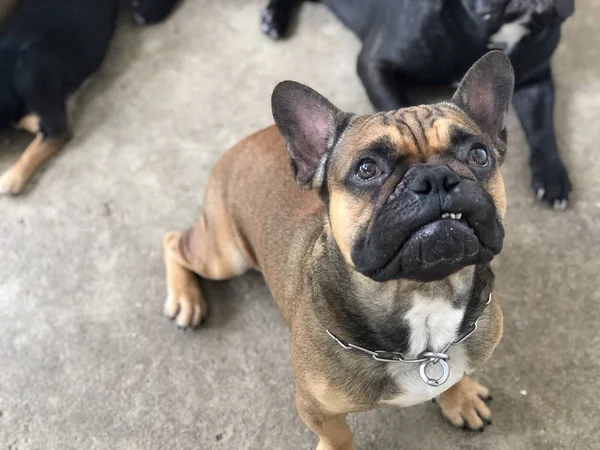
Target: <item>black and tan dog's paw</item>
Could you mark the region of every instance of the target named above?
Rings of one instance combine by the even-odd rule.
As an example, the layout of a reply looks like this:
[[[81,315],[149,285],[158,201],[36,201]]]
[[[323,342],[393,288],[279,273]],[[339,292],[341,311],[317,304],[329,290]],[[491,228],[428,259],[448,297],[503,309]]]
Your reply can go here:
[[[180,0],[133,0],[132,4],[134,21],[141,25],[145,25],[158,23],[166,19],[172,12],[179,1]]]
[[[491,411],[486,404],[485,400],[491,400],[488,389],[478,383],[470,377],[465,377],[437,398],[443,415],[451,424],[457,428],[466,429],[476,431],[483,431],[486,426],[491,423]]]
[[[556,210],[564,210],[567,206],[571,189],[571,185],[566,168],[560,159],[558,157],[551,159],[536,159],[531,162],[532,178],[532,187],[537,199],[547,203]]]
[[[16,195],[22,192],[27,180],[19,171],[14,169],[10,169],[0,176],[0,196],[5,195]]]
[[[271,5],[261,10],[261,31],[272,40],[279,40],[286,36],[289,27],[290,19],[290,13],[284,10],[279,9]]]

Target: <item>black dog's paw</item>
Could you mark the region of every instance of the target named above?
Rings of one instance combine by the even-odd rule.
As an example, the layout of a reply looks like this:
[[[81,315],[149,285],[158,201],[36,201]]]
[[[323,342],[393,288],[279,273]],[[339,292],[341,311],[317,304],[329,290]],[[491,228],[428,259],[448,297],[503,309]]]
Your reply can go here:
[[[532,178],[532,187],[537,199],[546,202],[556,210],[564,210],[567,206],[571,189],[571,185],[566,168],[558,156],[552,159],[544,158],[539,158],[535,159],[531,162]]]
[[[179,0],[133,0],[132,3],[133,13],[133,17],[136,22],[141,25],[156,24],[166,19],[171,13],[173,11]]]
[[[261,11],[261,31],[272,40],[281,40],[286,34],[289,26],[290,18],[288,13],[269,6],[268,6]]]

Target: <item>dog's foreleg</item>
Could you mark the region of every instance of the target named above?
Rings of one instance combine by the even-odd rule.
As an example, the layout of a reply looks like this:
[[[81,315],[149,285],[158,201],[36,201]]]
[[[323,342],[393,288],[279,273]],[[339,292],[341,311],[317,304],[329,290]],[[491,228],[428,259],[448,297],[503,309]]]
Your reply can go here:
[[[387,111],[399,109],[403,107],[409,106],[409,101],[405,93],[406,86],[403,82],[401,74],[397,71],[390,67],[386,67],[383,61],[375,55],[373,51],[368,47],[364,47],[359,56],[357,66],[357,72],[366,90],[368,96],[377,111]]]
[[[27,182],[39,167],[49,158],[63,147],[68,138],[66,133],[56,136],[49,135],[42,130],[40,126],[41,121],[39,117],[35,115],[30,115],[25,117],[19,122],[18,126],[36,135],[33,141],[26,149],[14,165],[9,168],[0,178],[0,195],[5,195],[10,194],[15,195],[21,193]]]
[[[549,68],[544,75],[531,82],[521,85],[517,85],[513,97],[513,103],[525,132],[530,148],[530,164],[532,176],[532,187],[537,198],[547,202],[556,209],[564,209],[567,205],[571,186],[567,172],[558,152],[554,127],[554,88]]]
[[[296,396],[296,406],[300,417],[307,427],[319,436],[319,442],[317,446],[317,450],[354,450],[353,437],[352,432],[347,424],[345,414],[338,414],[334,415],[328,414],[323,411],[317,406],[315,402],[308,399],[297,391]]]

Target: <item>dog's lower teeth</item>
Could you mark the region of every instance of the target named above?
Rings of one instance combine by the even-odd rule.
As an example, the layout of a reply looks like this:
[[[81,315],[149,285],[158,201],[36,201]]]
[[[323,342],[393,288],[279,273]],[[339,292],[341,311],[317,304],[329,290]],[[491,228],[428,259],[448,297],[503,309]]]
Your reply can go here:
[[[442,219],[450,218],[453,219],[458,220],[462,218],[462,213],[443,213],[441,216]]]

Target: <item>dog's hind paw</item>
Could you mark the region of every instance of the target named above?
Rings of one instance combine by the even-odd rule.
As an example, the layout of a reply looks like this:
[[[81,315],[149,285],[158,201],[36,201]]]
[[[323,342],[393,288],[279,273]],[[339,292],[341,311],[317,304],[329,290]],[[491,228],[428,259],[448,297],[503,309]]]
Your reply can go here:
[[[133,17],[136,23],[140,25],[155,24],[163,21],[171,14],[178,2],[178,0],[133,0],[132,3],[133,13]]]
[[[0,178],[0,195],[16,195],[21,193],[27,181],[23,177],[17,170],[9,170],[3,174]]]
[[[207,311],[206,304],[199,289],[193,286],[189,285],[179,289],[169,289],[169,294],[164,306],[164,314],[171,319],[175,321],[178,326],[183,329],[190,327],[194,327],[198,326],[206,314]]]
[[[488,389],[478,383],[470,377],[465,377],[439,396],[438,400],[442,413],[447,420],[455,427],[477,431],[483,431],[487,424],[491,424],[491,411],[486,404],[484,400],[491,400]]]
[[[551,160],[544,158],[537,159],[531,162],[532,176],[532,187],[535,195],[538,200],[543,201],[556,210],[564,210],[567,206],[571,189],[571,185],[566,168],[558,157]]]
[[[198,326],[207,313],[207,304],[202,294],[201,289],[195,274],[194,274],[184,267],[171,256],[178,245],[181,233],[174,232],[170,232],[165,234],[163,242],[165,262],[167,271],[167,288],[168,296],[164,306],[164,314],[171,319],[175,321],[178,326],[183,329]]]
[[[279,40],[283,38],[287,31],[289,20],[283,15],[276,10],[268,7],[261,11],[261,31],[272,40]]]

